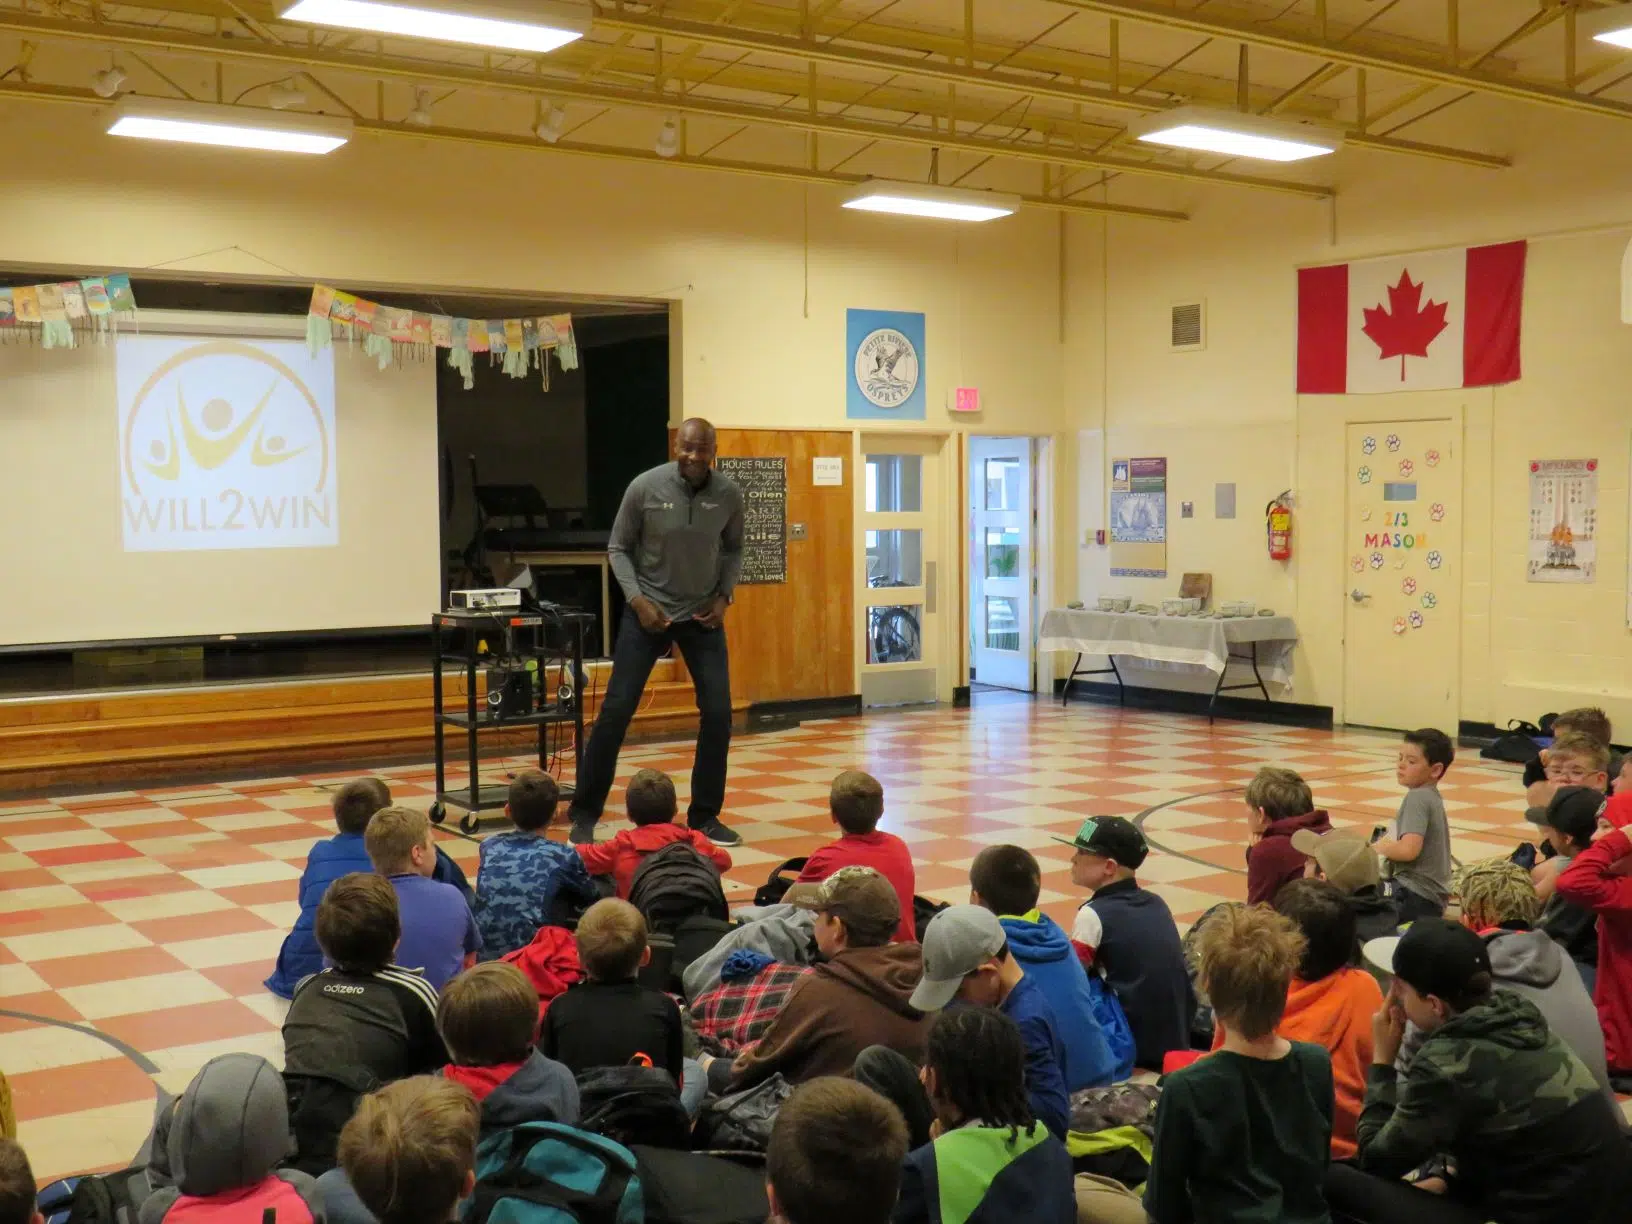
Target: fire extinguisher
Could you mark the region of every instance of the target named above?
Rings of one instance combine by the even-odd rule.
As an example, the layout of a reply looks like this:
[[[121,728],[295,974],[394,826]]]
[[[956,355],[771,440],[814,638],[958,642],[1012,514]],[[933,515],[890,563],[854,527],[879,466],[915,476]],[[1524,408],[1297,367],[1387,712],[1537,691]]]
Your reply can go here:
[[[1290,560],[1292,553],[1292,503],[1291,490],[1284,492],[1266,506],[1266,528],[1268,555],[1272,560],[1283,561]]]

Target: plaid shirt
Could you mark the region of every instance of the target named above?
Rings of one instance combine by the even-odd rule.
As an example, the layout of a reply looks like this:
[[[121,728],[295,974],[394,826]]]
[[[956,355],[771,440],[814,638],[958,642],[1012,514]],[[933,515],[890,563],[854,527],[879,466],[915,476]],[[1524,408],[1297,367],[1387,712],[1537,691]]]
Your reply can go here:
[[[760,1039],[777,1016],[796,983],[812,970],[807,966],[778,963],[767,966],[751,979],[733,983],[722,983],[701,994],[693,1003],[691,1012],[700,1042],[711,1053],[722,1056],[733,1055]]]

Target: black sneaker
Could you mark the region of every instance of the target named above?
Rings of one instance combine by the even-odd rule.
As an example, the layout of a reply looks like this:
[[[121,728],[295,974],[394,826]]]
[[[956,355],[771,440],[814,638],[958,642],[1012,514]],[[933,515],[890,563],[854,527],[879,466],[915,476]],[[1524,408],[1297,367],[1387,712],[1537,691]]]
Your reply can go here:
[[[716,818],[699,825],[691,826],[715,845],[724,846],[733,846],[740,845],[742,841],[741,836],[727,827]]]
[[[596,840],[596,831],[597,821],[593,818],[580,818],[574,817],[571,822],[568,839],[571,844],[594,844]]]

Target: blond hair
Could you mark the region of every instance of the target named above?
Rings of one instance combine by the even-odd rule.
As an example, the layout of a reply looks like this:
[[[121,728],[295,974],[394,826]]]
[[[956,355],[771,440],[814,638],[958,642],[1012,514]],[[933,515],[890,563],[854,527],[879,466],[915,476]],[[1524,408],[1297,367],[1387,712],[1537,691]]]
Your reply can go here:
[[[1307,941],[1293,921],[1264,905],[1223,907],[1202,927],[1197,940],[1201,979],[1217,1016],[1226,1026],[1251,1040],[1271,1035],[1284,1014],[1289,986],[1300,965]]]
[[[609,897],[595,903],[581,916],[575,933],[580,962],[589,978],[602,982],[625,981],[634,977],[638,970],[647,945],[648,934],[645,919],[638,909],[627,901]]]
[[[370,819],[364,835],[366,851],[375,870],[383,875],[401,874],[412,870],[412,852],[425,844],[431,826],[425,812],[398,806],[382,808]]]
[[[1453,892],[1460,900],[1462,914],[1480,928],[1499,926],[1509,922],[1533,923],[1540,912],[1541,904],[1530,876],[1526,870],[1503,855],[1463,866],[1453,878]]]
[[[453,978],[443,989],[437,1007],[437,1024],[455,1064],[471,1066],[491,1066],[526,1061],[538,1032],[539,1007],[537,991],[522,971],[512,964],[496,961],[479,964]]]
[[[1246,787],[1244,799],[1249,806],[1262,810],[1267,820],[1274,821],[1304,814],[1313,810],[1313,799],[1310,787],[1301,776],[1289,769],[1265,766],[1259,769]]]
[[[1610,757],[1607,744],[1587,732],[1572,730],[1558,735],[1548,751],[1548,764],[1552,763],[1563,757],[1581,760],[1586,763],[1591,772],[1607,771]]]
[[[362,1098],[339,1138],[338,1160],[359,1199],[381,1224],[419,1224],[424,1221],[450,1220],[474,1166],[481,1111],[472,1093],[462,1085],[440,1077],[422,1076],[396,1081]]]

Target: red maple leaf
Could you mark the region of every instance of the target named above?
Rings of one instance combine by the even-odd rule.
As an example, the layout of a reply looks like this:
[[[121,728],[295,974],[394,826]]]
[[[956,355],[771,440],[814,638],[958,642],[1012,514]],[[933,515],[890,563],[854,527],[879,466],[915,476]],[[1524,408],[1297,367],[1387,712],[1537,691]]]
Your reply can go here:
[[[1403,269],[1399,283],[1388,288],[1389,305],[1386,311],[1381,305],[1362,310],[1365,321],[1362,331],[1380,348],[1379,361],[1398,356],[1401,361],[1401,382],[1406,378],[1406,356],[1427,357],[1430,344],[1447,328],[1447,302],[1421,304],[1423,284],[1411,282],[1408,269]]]

